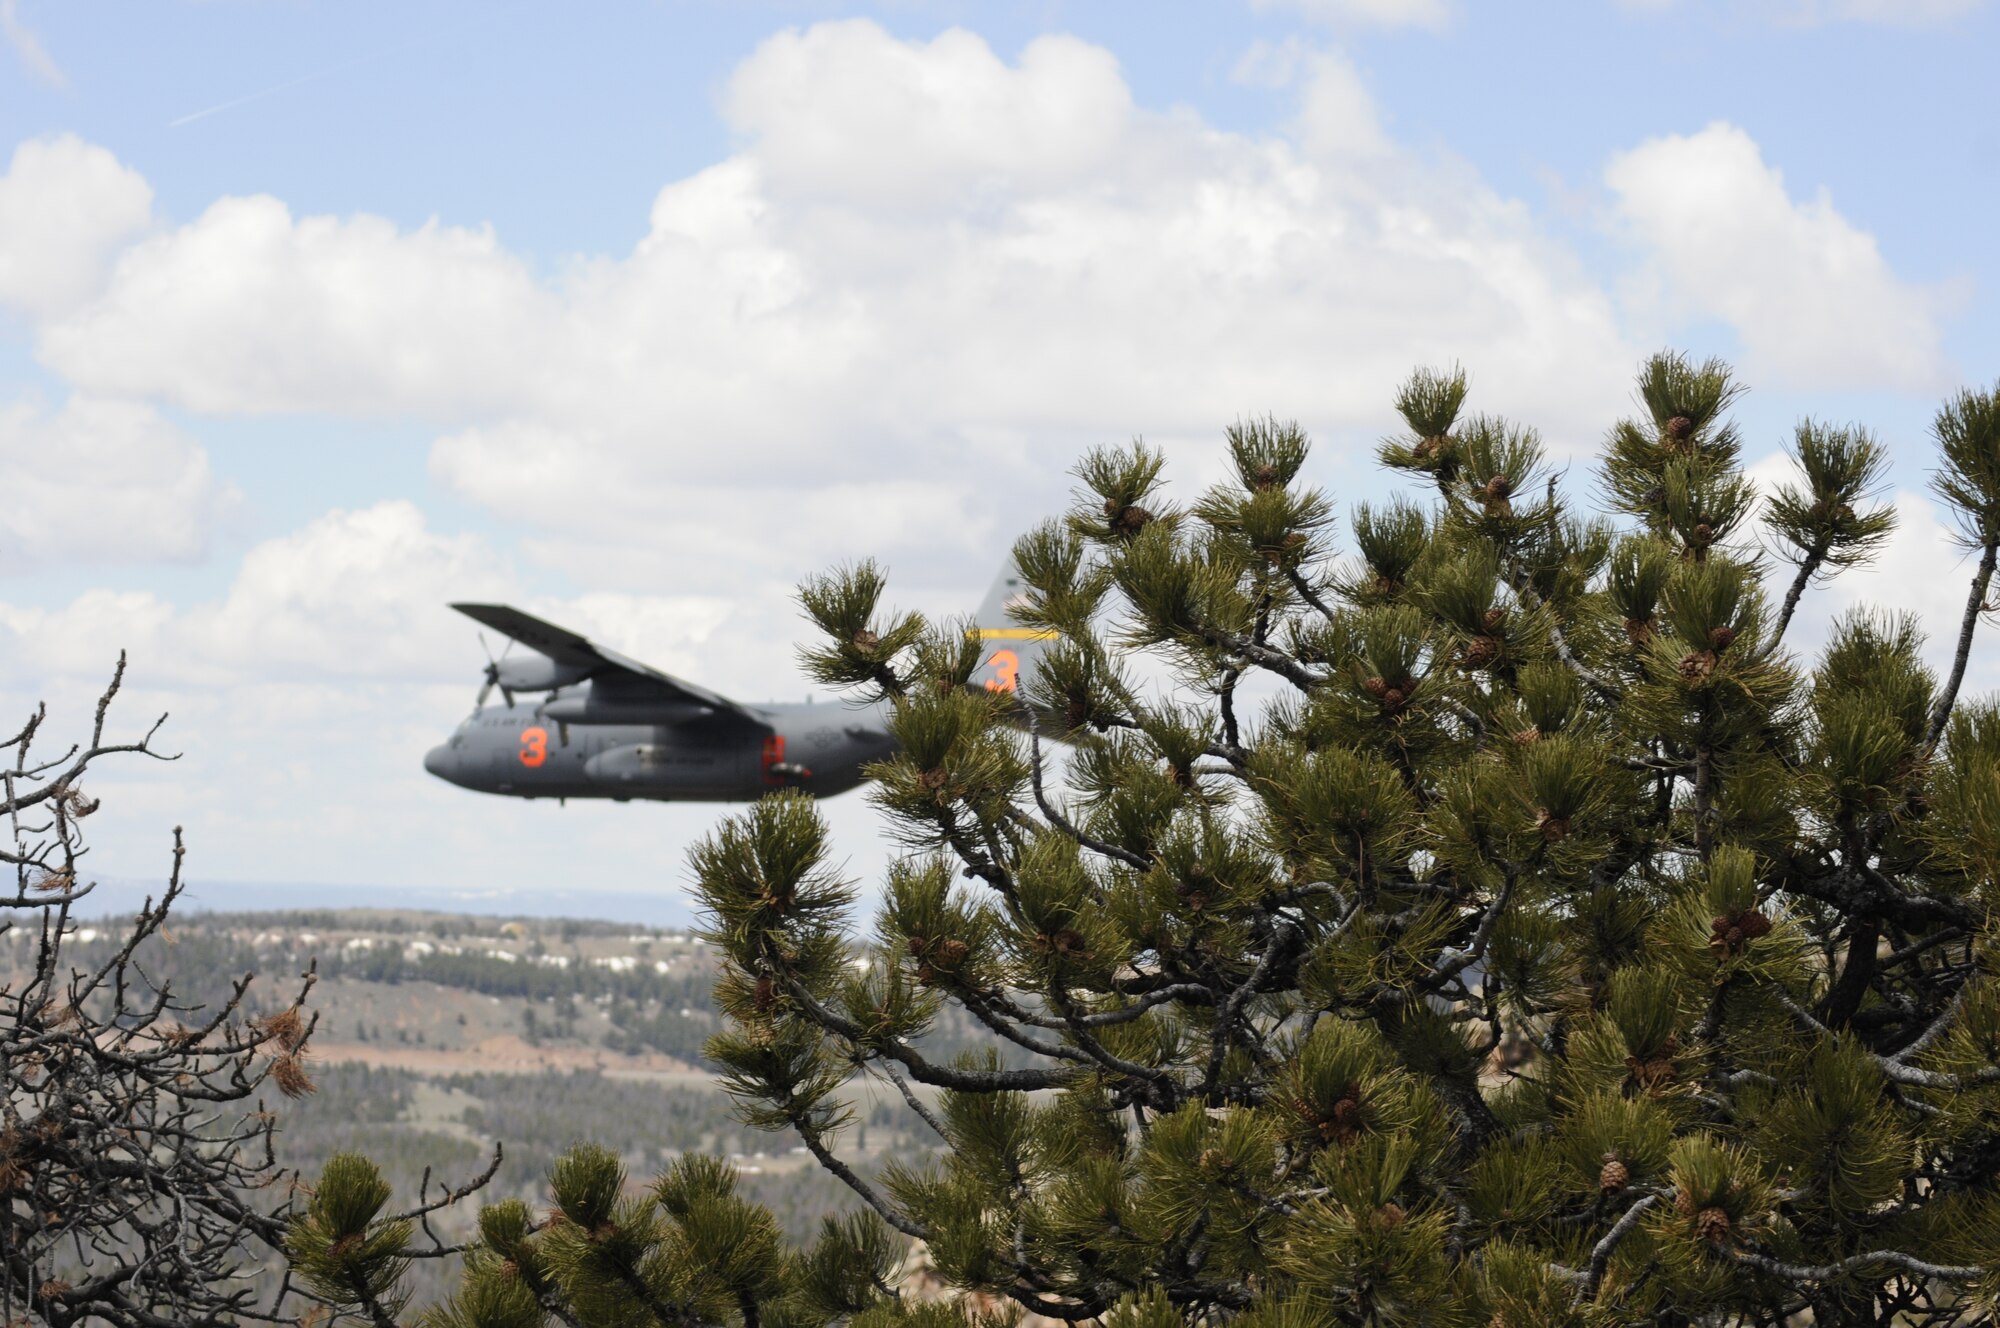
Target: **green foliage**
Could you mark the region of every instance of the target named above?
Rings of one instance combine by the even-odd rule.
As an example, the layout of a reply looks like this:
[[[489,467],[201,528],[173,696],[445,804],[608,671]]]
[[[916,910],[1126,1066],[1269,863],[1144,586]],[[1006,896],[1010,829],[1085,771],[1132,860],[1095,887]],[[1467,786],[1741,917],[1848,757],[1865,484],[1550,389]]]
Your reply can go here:
[[[1943,465],[1933,479],[1933,488],[1954,512],[1962,539],[1971,547],[1987,546],[2000,536],[2000,388],[1986,391],[1962,390],[1941,408],[1932,427]]]
[[[1788,547],[1785,556],[1803,566],[1842,568],[1862,562],[1876,552],[1894,529],[1894,508],[1882,507],[1864,511],[1857,505],[1870,498],[1888,469],[1885,452],[1866,430],[1834,428],[1806,420],[1797,427],[1792,453],[1805,485],[1781,484],[1769,501],[1764,521],[1773,534]]]
[[[362,1311],[374,1318],[393,1318],[404,1306],[396,1290],[407,1267],[406,1254],[415,1225],[408,1217],[377,1221],[391,1191],[373,1162],[354,1154],[341,1154],[328,1161],[301,1214],[293,1219],[285,1247],[294,1269],[308,1287],[336,1308]]]
[[[1600,474],[1609,520],[1564,495],[1533,428],[1469,412],[1464,372],[1419,371],[1395,398],[1409,435],[1383,442],[1381,459],[1420,480],[1418,495],[1354,512],[1355,554],[1342,563],[1302,430],[1266,417],[1227,430],[1228,479],[1183,509],[1164,502],[1165,459],[1138,442],[1085,457],[1075,507],[1018,543],[1028,623],[1063,635],[1020,698],[970,691],[963,631],[880,614],[883,583],[867,565],[806,586],[816,676],[888,700],[900,746],[873,795],[907,853],[890,869],[872,930],[858,921],[816,807],[782,794],[725,821],[691,855],[724,970],[716,998],[732,1025],[709,1046],[747,1123],[791,1131],[878,1216],[915,1239],[961,1302],[1127,1326],[1976,1323],[2000,1287],[2000,710],[1957,697],[2000,547],[2000,409],[1993,394],[1961,393],[1939,416],[1940,488],[1981,557],[1948,677],[1927,668],[1916,623],[1862,612],[1840,619],[1815,663],[1796,660],[1784,640],[1810,584],[1866,560],[1890,531],[1882,451],[1863,430],[1804,423],[1791,440],[1799,474],[1763,518],[1790,579],[1768,583],[1727,366],[1661,353],[1640,366],[1641,417],[1609,429]],[[611,1159],[582,1153],[556,1184],[563,1221],[530,1238],[583,1322],[941,1322],[942,1309],[884,1295],[889,1258],[880,1227],[828,1224],[814,1250],[784,1256],[713,1171],[692,1165],[634,1197]],[[831,1149],[859,1075],[890,1082],[942,1147],[864,1178]],[[946,1059],[919,1041],[950,1010],[984,1030],[989,1047]],[[1059,771],[1041,743],[1055,733],[1069,748]]]

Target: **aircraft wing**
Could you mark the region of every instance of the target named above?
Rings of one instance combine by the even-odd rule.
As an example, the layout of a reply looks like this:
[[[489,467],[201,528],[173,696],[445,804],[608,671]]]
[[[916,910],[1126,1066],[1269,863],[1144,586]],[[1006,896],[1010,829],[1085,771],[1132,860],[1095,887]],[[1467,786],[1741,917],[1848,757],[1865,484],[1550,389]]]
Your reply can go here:
[[[451,607],[487,627],[561,664],[587,671],[589,677],[612,682],[618,691],[629,694],[649,693],[661,701],[693,704],[754,719],[743,707],[713,691],[675,677],[592,642],[578,634],[506,605],[454,603]]]

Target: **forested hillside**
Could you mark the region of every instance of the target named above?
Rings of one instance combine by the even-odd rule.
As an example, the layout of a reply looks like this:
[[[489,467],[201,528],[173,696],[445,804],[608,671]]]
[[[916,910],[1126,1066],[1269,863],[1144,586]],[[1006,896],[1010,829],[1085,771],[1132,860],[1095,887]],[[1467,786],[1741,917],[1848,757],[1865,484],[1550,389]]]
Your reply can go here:
[[[447,1240],[468,1232],[478,1203],[516,1197],[545,1203],[547,1174],[557,1154],[580,1139],[614,1148],[641,1178],[685,1152],[718,1153],[737,1164],[745,1193],[769,1206],[793,1235],[806,1236],[823,1215],[852,1205],[852,1195],[783,1134],[771,1135],[739,1122],[701,1053],[702,1042],[719,1027],[710,999],[715,964],[706,945],[690,934],[583,920],[518,920],[383,910],[179,914],[138,952],[142,968],[186,1006],[213,1008],[245,974],[256,974],[244,1006],[252,1016],[281,1008],[296,975],[315,965],[319,979],[309,1004],[318,1021],[305,1064],[317,1090],[295,1102],[275,1097],[262,1106],[277,1115],[279,1163],[309,1178],[340,1150],[377,1158],[400,1198],[416,1196],[428,1171],[433,1183],[459,1185],[485,1168],[497,1143],[505,1153],[492,1183],[476,1202],[432,1221]],[[887,1087],[873,1098],[840,1153],[868,1175],[893,1151],[906,1157],[931,1145],[907,1107]],[[64,955],[78,966],[95,961],[129,934],[118,919],[78,924]],[[0,938],[0,982],[32,964],[38,931],[20,927]],[[415,1269],[419,1299],[430,1299],[456,1279],[455,1260]]]

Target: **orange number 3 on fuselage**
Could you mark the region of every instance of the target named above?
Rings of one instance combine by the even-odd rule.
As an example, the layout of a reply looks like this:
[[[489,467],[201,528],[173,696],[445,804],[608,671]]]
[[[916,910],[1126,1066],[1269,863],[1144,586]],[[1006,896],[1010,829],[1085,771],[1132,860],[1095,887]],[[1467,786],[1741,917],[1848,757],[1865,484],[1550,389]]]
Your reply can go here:
[[[992,691],[1013,692],[1017,689],[1019,662],[1017,653],[1013,650],[1003,649],[995,652],[986,663],[994,670],[994,676],[985,682],[985,689]]]
[[[541,766],[546,758],[547,734],[545,728],[534,727],[523,730],[520,736],[521,749],[518,757],[522,765],[532,768]]]

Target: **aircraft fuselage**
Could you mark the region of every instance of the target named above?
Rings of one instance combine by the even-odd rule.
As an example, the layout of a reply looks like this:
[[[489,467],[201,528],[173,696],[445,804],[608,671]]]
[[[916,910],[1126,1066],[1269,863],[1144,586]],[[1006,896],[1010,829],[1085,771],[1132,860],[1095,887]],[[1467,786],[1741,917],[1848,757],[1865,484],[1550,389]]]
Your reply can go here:
[[[862,782],[864,765],[891,756],[898,745],[887,731],[884,707],[857,708],[842,702],[775,703],[741,708],[754,718],[690,706],[684,719],[643,724],[566,722],[555,716],[571,712],[558,704],[517,701],[512,706],[480,706],[445,743],[428,752],[424,766],[432,774],[464,788],[511,797],[730,802],[753,800],[778,788],[797,788],[821,797],[844,792]],[[577,709],[582,689],[564,694]]]

